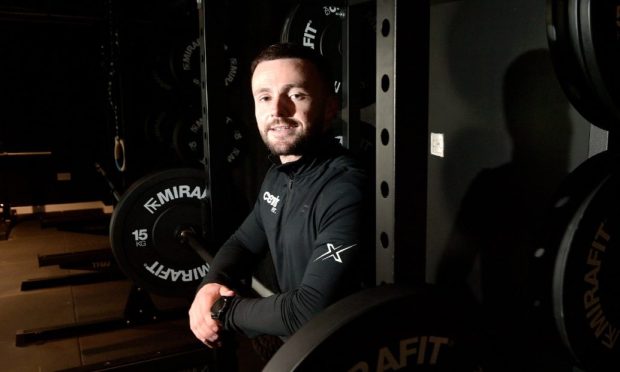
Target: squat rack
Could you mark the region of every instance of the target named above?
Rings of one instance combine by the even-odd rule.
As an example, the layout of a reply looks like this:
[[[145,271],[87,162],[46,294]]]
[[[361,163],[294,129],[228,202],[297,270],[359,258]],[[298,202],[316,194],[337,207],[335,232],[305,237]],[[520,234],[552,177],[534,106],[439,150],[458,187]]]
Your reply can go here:
[[[376,283],[420,283],[425,282],[428,150],[428,93],[430,4],[429,0],[376,0],[376,67],[376,154],[375,187],[375,211]],[[221,14],[216,1],[198,0],[200,12],[201,69],[203,118],[207,185],[212,195],[220,193],[226,186],[213,180],[218,180],[217,155],[223,153],[217,149],[218,143],[209,139],[220,138],[221,126],[209,123],[222,123],[221,97],[208,92],[219,92],[223,90],[222,78],[208,78],[223,76],[223,67],[218,63],[217,52],[221,43],[217,15]],[[216,217],[226,213],[226,206],[221,204],[223,199],[211,197],[210,216],[211,226],[207,230],[215,233],[219,231]],[[347,65],[354,62],[348,58],[350,39],[356,36],[348,33],[345,26],[343,41],[344,89],[349,92],[350,80],[346,78]],[[348,8],[369,0],[348,0]],[[356,137],[353,127],[344,129],[344,133]],[[347,112],[345,120],[355,117],[355,113]],[[218,241],[224,237],[209,237]]]

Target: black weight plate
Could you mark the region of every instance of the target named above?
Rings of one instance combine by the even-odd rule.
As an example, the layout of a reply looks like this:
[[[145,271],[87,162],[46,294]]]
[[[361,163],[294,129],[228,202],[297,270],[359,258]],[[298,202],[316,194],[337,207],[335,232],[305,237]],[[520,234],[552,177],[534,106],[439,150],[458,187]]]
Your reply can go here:
[[[180,120],[181,114],[178,109],[168,104],[156,105],[159,111],[150,112],[146,116],[144,123],[144,133],[146,142],[162,148],[168,148],[172,146],[173,134],[175,128]]]
[[[169,55],[169,64],[172,76],[177,83],[185,87],[191,87],[200,88],[200,82],[201,78],[200,73],[200,45],[198,37],[189,39],[183,43],[179,43],[179,45],[172,48]]]
[[[196,113],[193,120],[188,118],[178,121],[174,129],[173,138],[173,146],[180,160],[184,161],[188,165],[204,163],[203,140],[203,119],[198,112]],[[229,116],[226,116],[224,125],[226,129],[222,132],[227,136],[217,141],[221,144],[221,148],[226,150],[225,159],[226,164],[232,165],[238,162],[245,149],[245,137],[241,128],[237,121]]]
[[[620,256],[617,232],[620,226],[620,174],[614,173],[603,181],[581,205],[568,226],[560,247],[555,265],[553,280],[553,300],[555,320],[562,339],[579,365],[589,371],[607,371],[620,369],[620,349],[618,341],[620,334]]]
[[[345,9],[338,6],[330,5],[320,5],[316,3],[302,2],[294,7],[286,19],[281,34],[281,41],[301,44],[317,51],[327,58],[331,62],[332,72],[335,80],[334,85],[334,89],[337,94],[341,94],[342,76],[342,55],[341,44],[343,21],[345,17]]]
[[[350,99],[358,103],[360,107],[365,107],[372,104],[376,101],[376,5],[372,2],[364,2],[349,7],[350,14],[349,15],[349,68],[350,88],[355,91],[350,93]]]
[[[233,164],[237,162],[242,154],[244,150],[245,138],[241,127],[238,122],[229,116],[225,118],[226,131],[228,135],[224,140],[227,145],[228,151],[226,155],[226,162],[229,164]]]
[[[151,292],[165,296],[177,296],[182,297],[194,294],[197,286],[208,271],[208,265],[189,247],[180,242],[178,234],[181,229],[190,228],[198,232],[203,231],[203,209],[207,200],[208,194],[204,172],[193,168],[180,168],[167,170],[147,176],[135,182],[123,195],[113,210],[110,225],[110,239],[112,251],[119,267],[126,275],[140,286]]]
[[[555,71],[563,91],[573,106],[586,120],[602,129],[608,130],[610,122],[614,123],[608,108],[601,101],[593,88],[593,84],[589,77],[581,46],[581,30],[579,24],[579,0],[547,0],[547,13],[546,20],[548,44]]]
[[[191,36],[186,32],[176,35],[168,36],[169,39],[161,42],[159,46],[160,52],[153,57],[152,77],[160,88],[166,91],[177,89],[193,91],[195,88],[199,92],[201,81],[201,64],[200,57],[201,53],[199,39],[193,32]],[[224,72],[224,87],[235,86],[237,79],[239,60],[233,47],[225,43],[222,47],[222,56]]]
[[[324,310],[291,336],[266,365],[263,371],[268,372],[293,371],[347,371],[404,370],[427,371],[473,371],[479,368],[477,324],[474,308],[470,302],[429,286],[414,288],[387,285],[357,292]]]
[[[547,211],[547,222],[544,227],[545,233],[541,240],[541,244],[544,251],[538,250],[535,253],[537,259],[544,257],[551,257],[550,263],[554,261],[561,240],[568,224],[583,201],[600,183],[604,179],[612,173],[620,165],[620,155],[614,153],[609,151],[604,151],[594,155],[582,163],[577,167],[568,175],[554,195],[550,208]]]
[[[177,82],[183,86],[188,87],[194,87],[199,88],[201,77],[200,49],[199,38],[188,41],[182,48],[175,49],[170,55],[170,65],[172,70],[172,74]],[[222,57],[224,61],[224,87],[232,86],[236,81],[238,69],[238,59],[229,45],[223,45],[222,50]]]
[[[181,85],[180,77],[183,75],[183,71],[177,71],[179,67],[179,63],[182,62],[184,49],[189,48],[189,65],[190,69],[196,67],[191,57],[196,48],[191,46],[196,39],[196,32],[193,30],[185,29],[181,30],[177,29],[165,28],[153,34],[152,39],[147,39],[147,50],[150,54],[145,59],[146,66],[155,85],[164,91],[171,91],[181,88],[188,88]],[[198,73],[198,84],[200,79],[200,71],[199,69],[189,75],[189,88],[195,88],[192,76]]]
[[[237,77],[239,66],[239,62],[238,57],[236,53],[230,44],[224,44],[223,49],[224,50],[225,68],[224,84],[226,88],[227,87],[235,85],[237,81]]]
[[[345,7],[339,5],[343,2],[333,1],[324,3],[316,2],[301,2],[293,8],[286,19],[281,32],[281,41],[301,44],[318,51],[330,61],[334,78],[334,90],[341,98],[342,104],[346,103],[342,86],[342,70],[343,56],[342,33],[346,17],[351,16],[351,21],[349,26],[351,42],[360,44],[358,54],[349,56],[350,67],[349,71],[350,85],[351,89],[356,89],[360,107],[365,107],[375,102],[375,65],[376,11],[373,3],[369,2],[362,5],[356,5],[354,15],[348,15]]]
[[[609,121],[608,128],[617,128],[620,124],[620,73],[619,69],[620,63],[620,0],[581,0],[579,7],[579,21],[582,51],[585,65],[594,91],[601,102],[609,113]]]
[[[203,140],[203,120],[201,116],[196,116],[193,120],[188,118],[185,120],[179,121],[174,129],[173,138],[173,146],[178,157],[180,159],[189,164],[194,163],[204,163]]]
[[[564,342],[555,323],[553,277],[559,250],[569,225],[584,201],[600,184],[607,177],[617,168],[620,161],[620,156],[607,151],[595,155],[585,161],[569,174],[556,193],[546,213],[546,222],[542,229],[538,247],[531,255],[528,277],[528,296],[531,306],[531,319],[532,333],[536,333],[540,339],[544,339],[546,343],[545,347],[560,345]]]

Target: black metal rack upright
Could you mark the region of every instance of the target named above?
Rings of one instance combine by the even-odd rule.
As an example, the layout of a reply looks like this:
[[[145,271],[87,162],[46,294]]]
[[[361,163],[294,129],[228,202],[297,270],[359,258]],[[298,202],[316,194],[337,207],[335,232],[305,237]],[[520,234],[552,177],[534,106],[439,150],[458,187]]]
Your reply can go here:
[[[425,281],[426,244],[428,131],[428,82],[429,64],[428,60],[429,42],[430,4],[427,0],[408,1],[403,0],[377,0],[377,72],[376,76],[377,108],[376,164],[382,165],[376,167],[376,283],[393,283],[397,282],[420,283]]]
[[[203,220],[211,226],[204,226],[203,232],[210,232],[210,236],[205,236],[206,241],[210,242],[209,246],[217,246],[225,239],[224,230],[219,228],[220,221],[224,221],[223,216],[228,214],[224,199],[218,196],[228,187],[224,183],[224,175],[220,166],[223,160],[219,157],[225,152],[220,148],[221,142],[212,139],[217,138],[224,138],[223,126],[215,123],[224,123],[223,101],[224,79],[219,78],[225,75],[221,57],[221,46],[225,44],[221,37],[221,33],[217,32],[223,21],[218,15],[222,15],[221,2],[198,0],[199,16],[199,40],[201,52],[201,85],[203,129],[203,143],[207,188],[210,192],[209,201],[209,210],[205,210]]]

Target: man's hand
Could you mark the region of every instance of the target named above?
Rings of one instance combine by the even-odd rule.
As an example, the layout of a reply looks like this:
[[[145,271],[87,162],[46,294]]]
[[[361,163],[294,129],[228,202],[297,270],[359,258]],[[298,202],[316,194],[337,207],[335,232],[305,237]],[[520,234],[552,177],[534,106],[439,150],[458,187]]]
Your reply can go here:
[[[195,336],[206,345],[211,348],[220,346],[219,333],[222,329],[222,325],[217,321],[211,318],[211,307],[221,296],[234,296],[235,292],[222,285],[215,283],[209,283],[202,287],[197,293],[191,306],[189,311],[190,323],[190,327]]]

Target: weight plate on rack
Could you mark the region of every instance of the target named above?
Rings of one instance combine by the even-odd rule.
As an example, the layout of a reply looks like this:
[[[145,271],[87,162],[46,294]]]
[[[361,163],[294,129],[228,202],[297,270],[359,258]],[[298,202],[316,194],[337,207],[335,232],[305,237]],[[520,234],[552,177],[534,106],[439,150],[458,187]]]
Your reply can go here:
[[[146,176],[132,184],[123,195],[114,209],[110,224],[110,239],[112,251],[119,267],[131,279],[148,291],[165,296],[190,296],[194,294],[197,286],[208,271],[208,266],[195,251],[180,241],[178,234],[183,229],[192,229],[199,233],[208,225],[205,221],[207,216],[206,209],[209,196],[204,171],[192,168],[166,170]]]

